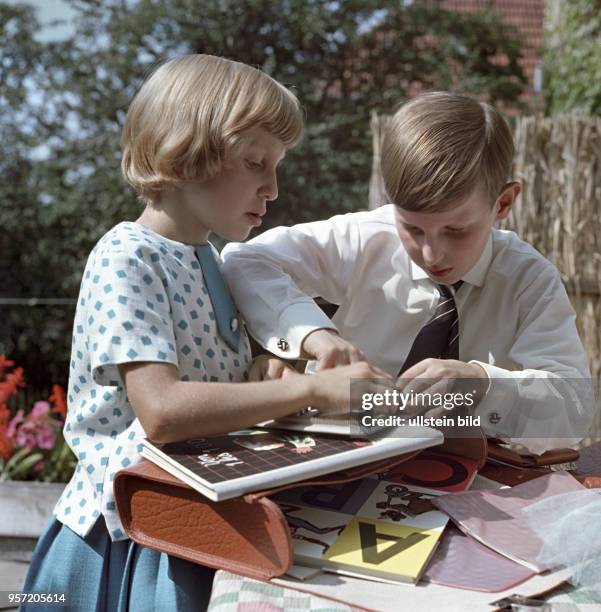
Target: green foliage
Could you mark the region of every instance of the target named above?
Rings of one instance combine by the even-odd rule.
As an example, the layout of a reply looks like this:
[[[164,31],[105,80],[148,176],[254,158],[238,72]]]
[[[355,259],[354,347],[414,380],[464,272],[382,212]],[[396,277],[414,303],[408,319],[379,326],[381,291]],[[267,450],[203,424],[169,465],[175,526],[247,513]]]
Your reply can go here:
[[[552,115],[566,113],[589,115],[601,115],[601,7],[598,0],[559,0],[560,17],[552,22],[548,22],[546,37],[544,61],[545,67],[545,92],[548,113]]]
[[[39,452],[34,452],[30,449],[25,447],[20,449],[6,461],[0,457],[0,481],[15,480],[21,480],[25,479],[35,466],[43,460],[43,455]]]
[[[3,296],[75,297],[87,253],[98,238],[117,221],[137,218],[141,207],[120,176],[120,130],[129,101],[154,65],[176,54],[194,52],[217,54],[256,65],[295,91],[306,109],[307,127],[305,139],[281,167],[279,201],[271,208],[263,228],[317,219],[366,206],[371,163],[370,111],[389,112],[413,88],[452,88],[515,105],[526,80],[518,65],[519,45],[491,11],[468,15],[441,10],[438,2],[403,3],[396,0],[325,2],[318,0],[137,0],[72,0],[71,5],[77,13],[75,35],[62,43],[40,44],[33,38],[38,26],[30,9],[0,3],[0,66],[6,71],[1,96],[0,226],[4,229],[0,251]],[[49,324],[49,311],[11,308],[3,313],[6,329],[0,338],[0,349],[24,363],[31,373],[47,371],[50,363],[64,369],[62,378],[52,371],[54,380],[64,383],[73,311],[66,307],[59,322]],[[509,60],[503,65],[496,61],[501,54]]]
[[[47,454],[25,447],[21,448],[7,460],[0,457],[0,481],[17,480],[36,480],[46,482],[68,482],[73,474],[76,463],[75,457],[61,435],[59,443]],[[42,462],[44,466],[41,474],[36,474],[36,468]]]

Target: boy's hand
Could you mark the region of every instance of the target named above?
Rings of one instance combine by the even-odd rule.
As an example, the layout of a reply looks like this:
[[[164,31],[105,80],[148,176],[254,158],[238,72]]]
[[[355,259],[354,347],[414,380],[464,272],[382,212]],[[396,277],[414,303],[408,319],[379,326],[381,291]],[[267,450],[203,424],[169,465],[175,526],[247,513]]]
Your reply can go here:
[[[396,385],[398,389],[407,394],[411,392],[418,393],[434,394],[457,393],[469,393],[474,395],[475,405],[483,398],[487,391],[489,378],[485,370],[480,365],[467,363],[457,360],[448,360],[429,358],[416,364],[404,372],[397,380]],[[425,407],[414,406],[411,414],[423,414],[427,416],[441,416],[450,412],[449,410],[440,408],[432,409]]]
[[[336,331],[329,329],[318,329],[306,336],[301,347],[303,357],[317,360],[316,371],[324,370],[341,365],[347,365],[363,361],[365,361],[365,357],[361,351],[353,345],[339,336]]]
[[[416,364],[404,372],[399,378],[397,382],[401,388],[415,382],[415,386],[410,385],[416,392],[422,390],[428,386],[415,381],[415,379],[456,379],[460,378],[488,380],[488,376],[485,370],[479,365],[466,363],[458,360],[428,358]]]
[[[258,355],[253,361],[248,371],[248,382],[255,382],[269,380],[273,380],[293,376],[298,374],[291,365],[275,357],[268,355]]]

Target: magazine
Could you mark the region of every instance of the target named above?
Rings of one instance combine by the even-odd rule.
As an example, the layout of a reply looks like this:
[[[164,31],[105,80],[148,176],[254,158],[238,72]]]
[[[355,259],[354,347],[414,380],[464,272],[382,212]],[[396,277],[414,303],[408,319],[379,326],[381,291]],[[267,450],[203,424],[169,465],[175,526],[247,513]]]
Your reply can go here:
[[[273,497],[285,515],[291,529],[296,565],[314,567],[343,574],[388,582],[417,582],[436,549],[449,517],[432,506],[432,499],[452,491],[460,491],[469,487],[477,471],[477,461],[436,451],[429,450],[386,473],[350,482],[331,485],[298,487],[286,490]],[[415,482],[429,485],[416,487]]]
[[[176,443],[156,444],[146,438],[143,442],[142,456],[158,465],[213,501],[225,500],[251,492],[275,487],[358,466],[443,443],[443,434],[432,428],[413,428],[403,437],[368,440],[361,440],[325,435],[317,435],[276,430],[254,429],[239,431],[217,437],[195,439]]]

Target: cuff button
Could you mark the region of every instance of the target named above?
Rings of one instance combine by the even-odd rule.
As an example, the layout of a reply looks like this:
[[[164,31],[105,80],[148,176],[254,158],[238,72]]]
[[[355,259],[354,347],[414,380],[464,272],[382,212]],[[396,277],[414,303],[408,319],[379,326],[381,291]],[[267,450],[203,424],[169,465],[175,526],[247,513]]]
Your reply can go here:
[[[281,338],[280,338],[277,343],[277,347],[282,351],[288,351],[289,349],[289,344],[285,339]]]
[[[495,412],[493,412],[488,415],[488,419],[491,424],[498,424],[501,420],[499,413]]]

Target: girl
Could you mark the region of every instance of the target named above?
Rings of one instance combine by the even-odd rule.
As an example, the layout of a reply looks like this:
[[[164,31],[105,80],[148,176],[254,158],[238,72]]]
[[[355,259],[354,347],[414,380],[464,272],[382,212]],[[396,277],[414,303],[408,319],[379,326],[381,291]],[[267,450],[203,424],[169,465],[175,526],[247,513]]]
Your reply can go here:
[[[259,70],[226,59],[202,55],[188,55],[165,63],[145,82],[128,111],[123,131],[122,173],[147,206],[136,222],[122,222],[103,236],[90,254],[82,281],[74,326],[65,438],[79,459],[75,474],[55,508],[53,519],[38,542],[24,589],[28,592],[65,592],[72,610],[186,610],[207,607],[213,571],[139,546],[125,538],[115,507],[112,483],[116,472],[139,461],[143,436],[162,442],[220,434],[291,413],[309,405],[332,412],[349,410],[349,378],[373,378],[383,375],[363,362],[309,376],[294,374],[272,362],[260,361],[250,373],[251,382],[243,383],[250,365],[249,342],[219,271],[216,252],[207,240],[211,230],[227,239],[241,241],[260,224],[268,203],[277,198],[276,167],[302,135],[302,117],[298,102],[289,91]],[[271,371],[282,378],[265,381]]]

